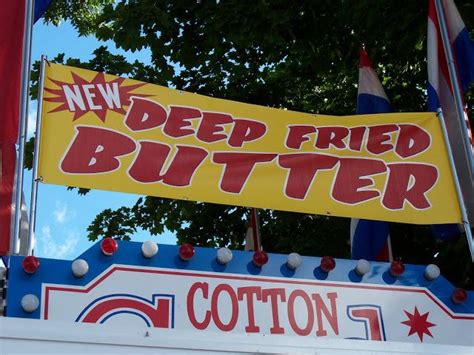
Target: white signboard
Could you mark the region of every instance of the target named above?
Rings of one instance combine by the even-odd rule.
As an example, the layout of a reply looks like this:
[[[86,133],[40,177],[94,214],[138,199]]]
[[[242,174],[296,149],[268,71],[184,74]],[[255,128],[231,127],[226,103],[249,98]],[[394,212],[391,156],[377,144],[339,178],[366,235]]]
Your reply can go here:
[[[156,328],[183,330],[208,336],[223,334],[250,334],[268,337],[295,336],[309,338],[337,338],[424,343],[454,344],[472,346],[474,317],[467,314],[455,314],[425,288],[379,285],[246,275],[118,265],[113,265],[84,287],[43,284],[41,302],[41,318],[44,319],[90,323],[101,323],[130,328],[147,326]]]

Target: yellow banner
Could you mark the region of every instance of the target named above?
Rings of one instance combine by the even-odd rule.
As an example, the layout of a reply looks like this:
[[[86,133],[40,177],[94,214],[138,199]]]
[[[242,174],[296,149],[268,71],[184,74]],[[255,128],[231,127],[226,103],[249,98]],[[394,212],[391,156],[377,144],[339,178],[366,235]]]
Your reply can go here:
[[[46,67],[41,136],[39,174],[46,183],[125,192],[179,199],[319,214],[422,224],[459,222],[461,218],[442,133],[436,116],[432,113],[410,113],[345,116],[341,117],[309,114],[265,107],[218,99],[76,68],[52,64]]]

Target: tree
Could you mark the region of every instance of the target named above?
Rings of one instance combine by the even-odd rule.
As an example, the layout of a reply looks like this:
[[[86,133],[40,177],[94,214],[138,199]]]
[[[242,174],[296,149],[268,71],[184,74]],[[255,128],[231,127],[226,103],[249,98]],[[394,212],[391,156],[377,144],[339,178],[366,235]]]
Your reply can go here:
[[[140,0],[130,1],[88,0],[81,2],[69,0],[57,0],[46,16],[46,22],[58,23],[62,19],[69,19],[81,34],[92,34],[102,40],[113,40],[118,47],[132,51],[147,49],[151,51],[152,66],[137,62],[128,63],[124,57],[113,55],[104,47],[97,48],[94,59],[86,63],[59,55],[54,61],[119,75],[125,75],[140,80],[221,98],[300,111],[340,115],[355,113],[358,49],[363,42],[373,59],[395,111],[426,111],[426,1],[399,0],[373,1],[366,0],[351,2],[340,0],[299,1],[263,0],[251,2],[235,0],[221,1],[174,1]],[[109,235],[129,239],[139,226],[153,234],[163,233],[164,227],[176,233],[179,242],[188,241],[198,245],[241,247],[244,239],[248,210],[240,207],[171,200],[144,196],[134,206],[102,211],[88,228],[90,240]],[[263,244],[265,250],[286,253],[295,251],[308,255],[349,256],[348,219],[265,210],[261,213]],[[467,275],[473,270],[463,237],[452,243],[437,242],[431,237],[429,226],[392,224],[391,232],[395,255],[410,263],[427,263],[436,261],[458,285],[474,287],[474,280]],[[474,28],[474,7],[471,1],[456,1],[467,27]],[[467,98],[472,107],[472,94]]]

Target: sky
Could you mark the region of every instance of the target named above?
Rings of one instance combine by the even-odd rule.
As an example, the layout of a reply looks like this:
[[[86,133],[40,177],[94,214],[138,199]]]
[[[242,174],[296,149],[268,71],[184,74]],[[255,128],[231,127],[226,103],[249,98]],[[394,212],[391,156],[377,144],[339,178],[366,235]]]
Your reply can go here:
[[[74,191],[69,191],[63,186],[40,184],[38,189],[37,212],[35,256],[59,259],[74,259],[94,243],[87,240],[87,228],[97,214],[107,208],[115,209],[122,206],[132,206],[140,196],[130,194],[93,190],[85,196],[80,196]],[[130,53],[116,48],[112,41],[101,42],[93,37],[80,37],[73,27],[68,22],[62,23],[59,27],[43,25],[40,20],[35,25],[33,31],[32,62],[40,59],[41,55],[45,54],[48,58],[53,58],[60,53],[65,53],[66,58],[71,57],[86,60],[93,58],[92,52],[101,45],[106,45],[112,54],[122,54],[132,61],[136,59],[147,64],[150,64],[150,51],[144,51]],[[147,231],[140,231],[131,237],[133,241],[143,241],[151,239],[162,244],[176,244],[176,239],[172,233],[167,232],[159,236],[151,236]],[[35,131],[37,102],[34,100],[29,103],[28,128],[28,138],[32,136]],[[31,171],[25,171],[24,189],[27,206],[29,206],[32,181]]]

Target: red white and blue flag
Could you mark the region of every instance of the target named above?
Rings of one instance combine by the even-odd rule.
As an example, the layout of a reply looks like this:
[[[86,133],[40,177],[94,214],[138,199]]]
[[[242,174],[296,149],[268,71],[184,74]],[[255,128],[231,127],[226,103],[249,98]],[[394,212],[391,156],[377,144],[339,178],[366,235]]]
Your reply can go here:
[[[14,184],[16,157],[16,144],[18,137],[19,109],[20,101],[22,59],[23,41],[26,1],[4,1],[0,13],[0,54],[0,98],[0,164],[0,255],[4,255],[9,252],[10,242],[10,233],[12,213],[13,188]]]
[[[8,253],[10,249],[10,239],[12,227],[12,216],[14,212],[13,197],[15,175],[16,153],[16,145],[18,138],[20,107],[20,99],[21,91],[26,89],[21,87],[22,61],[24,44],[25,18],[26,7],[31,2],[26,1],[3,1],[1,5],[0,16],[0,84],[0,130],[0,256]],[[52,0],[36,0],[35,5],[35,21],[39,19],[50,4]]]
[[[468,90],[470,85],[474,80],[474,42],[469,38],[469,34],[455,5],[452,0],[429,0],[427,57],[428,65],[428,111],[437,111],[438,107],[442,109],[457,172],[468,214],[469,220],[474,221],[474,173],[471,165],[473,152],[472,136],[464,103],[462,101],[463,115],[460,119],[456,105],[455,91],[459,92],[462,100],[463,94]],[[450,75],[448,59],[446,48],[451,48],[454,72]],[[442,31],[445,24],[449,43],[444,43]],[[439,233],[449,233],[446,226],[441,226]],[[452,75],[456,77],[459,84],[456,88]],[[465,135],[469,136],[469,142],[466,142]],[[451,226],[455,233],[457,227]]]
[[[374,221],[358,219],[352,219],[350,235],[351,239],[351,257],[354,259],[362,259],[370,260],[387,261],[391,259],[389,232],[389,223],[381,221]],[[359,79],[357,103],[357,114],[365,114],[384,113],[392,111],[389,100],[383,88],[364,48],[360,48],[359,75]]]
[[[260,223],[258,213],[258,209],[253,207],[250,211],[250,214],[248,222],[248,226],[246,236],[245,247],[243,248],[247,251],[251,250],[256,251],[261,250]]]

